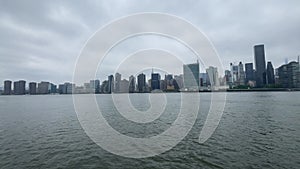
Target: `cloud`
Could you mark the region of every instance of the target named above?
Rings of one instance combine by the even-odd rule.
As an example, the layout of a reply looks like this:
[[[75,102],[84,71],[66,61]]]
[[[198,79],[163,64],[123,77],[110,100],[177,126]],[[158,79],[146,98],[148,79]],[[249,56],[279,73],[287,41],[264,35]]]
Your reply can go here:
[[[252,1],[223,1],[219,0],[209,1],[198,1],[194,0],[182,1],[165,1],[151,0],[141,1],[137,0],[127,1],[33,1],[11,1],[0,1],[0,81],[7,79],[15,80],[24,79],[31,81],[48,80],[55,83],[59,83],[72,80],[72,75],[77,57],[85,43],[94,32],[109,22],[125,15],[141,12],[160,12],[169,13],[184,18],[198,27],[213,43],[225,67],[228,68],[230,62],[253,62],[253,44],[264,43],[266,47],[266,60],[272,61],[275,67],[281,66],[286,58],[294,61],[300,52],[299,46],[300,22],[300,13],[299,9],[300,1],[286,1],[272,0],[260,1],[256,0]],[[101,73],[100,78],[102,80],[114,72],[116,64],[108,60]],[[147,40],[138,40],[130,45],[141,44],[140,46],[151,46]],[[158,46],[166,47],[166,41],[156,39],[154,47]],[[126,46],[118,49],[112,57],[126,53]]]

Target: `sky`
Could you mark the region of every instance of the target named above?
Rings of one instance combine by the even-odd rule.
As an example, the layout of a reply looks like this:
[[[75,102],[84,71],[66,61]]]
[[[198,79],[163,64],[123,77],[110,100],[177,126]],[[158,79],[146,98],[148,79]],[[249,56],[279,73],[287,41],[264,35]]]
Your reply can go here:
[[[0,0],[0,82],[9,79],[13,81],[23,79],[30,81],[49,81],[57,84],[67,81],[72,81],[72,77],[78,56],[86,43],[100,28],[116,19],[129,15],[145,12],[160,12],[175,15],[186,20],[194,25],[205,34],[216,50],[225,69],[229,69],[230,62],[237,63],[241,61],[245,63],[254,61],[253,46],[257,44],[265,44],[266,61],[272,61],[274,67],[276,68],[288,61],[296,60],[300,52],[300,9],[300,1],[267,0],[263,1],[255,0],[242,1],[232,0],[213,0],[209,1],[189,0],[180,1],[176,0],[146,0],[142,1],[138,0],[78,1],[74,0],[66,1],[57,0],[47,1],[34,1]],[[100,65],[96,76],[102,81],[110,74],[114,74],[123,57],[129,53],[146,48],[165,48],[182,53],[183,63],[192,63],[196,60],[181,46],[171,39],[148,35],[129,39],[116,47]],[[169,64],[165,66],[169,73],[177,74],[182,73],[182,67]],[[123,67],[121,74],[126,78],[131,74],[139,73]],[[149,61],[144,71],[152,69]],[[146,62],[154,59],[149,56],[142,60]],[[132,62],[131,66],[135,68],[134,64],[143,64],[138,62]],[[200,67],[203,72],[205,67]]]

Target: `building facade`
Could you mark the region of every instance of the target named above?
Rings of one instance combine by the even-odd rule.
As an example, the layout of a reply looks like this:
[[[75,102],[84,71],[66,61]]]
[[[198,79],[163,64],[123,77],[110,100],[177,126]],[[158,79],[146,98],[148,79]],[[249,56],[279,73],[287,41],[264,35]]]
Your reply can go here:
[[[191,64],[183,65],[183,81],[185,90],[197,91],[199,90],[200,80],[199,76],[200,70],[199,72],[200,67],[199,66],[199,62]]]
[[[6,95],[11,95],[12,93],[12,81],[8,80],[7,80],[5,81],[4,82],[4,90],[3,94]]]
[[[258,45],[254,46],[254,57],[255,61],[256,79],[256,86],[259,87],[263,87],[265,86],[267,81],[266,78],[266,69],[265,54],[264,45]]]
[[[37,94],[37,83],[35,82],[30,82],[29,85],[29,93],[30,95],[34,95]]]
[[[26,91],[25,88],[26,82],[24,80],[20,80],[15,82],[14,83],[14,94],[17,95],[25,95]]]

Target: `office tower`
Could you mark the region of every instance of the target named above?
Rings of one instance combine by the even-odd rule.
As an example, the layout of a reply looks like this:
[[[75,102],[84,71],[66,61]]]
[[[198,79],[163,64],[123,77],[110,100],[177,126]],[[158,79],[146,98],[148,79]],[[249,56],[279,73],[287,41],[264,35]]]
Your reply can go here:
[[[208,86],[208,82],[209,82],[207,73],[200,73],[199,78],[200,76],[200,86],[203,87],[207,87]]]
[[[41,81],[43,82],[38,83],[38,94],[49,94],[49,90],[50,84],[51,83],[47,82]]]
[[[218,72],[217,68],[215,67],[210,66],[207,70],[206,68],[206,71],[208,75],[210,81],[210,85],[213,87],[216,87],[220,85],[219,81]]]
[[[146,78],[145,74],[142,73],[138,75],[137,80],[137,84],[138,82],[137,86],[138,92],[142,93],[145,92],[146,92]]]
[[[121,74],[120,73],[116,73],[115,76],[115,91],[116,93],[120,92],[120,88],[121,78]]]
[[[271,62],[268,62],[267,65],[267,72],[266,70],[267,76],[267,84],[268,84],[270,85],[275,84],[275,79],[274,70],[273,66]]]
[[[239,85],[245,85],[245,75],[244,68],[242,62],[239,62],[238,69],[238,81]]]
[[[66,94],[66,88],[64,84],[59,84],[58,89],[58,93],[61,94]]]
[[[49,93],[53,94],[57,93],[57,86],[51,83],[50,82],[49,89],[50,87],[49,92]]]
[[[299,63],[294,61],[293,61],[289,63],[281,66],[278,69],[279,83],[281,87],[288,88],[300,88],[300,70]]]
[[[264,86],[266,83],[266,71],[265,54],[264,45],[257,45],[255,46],[254,47],[254,55],[255,61],[256,79],[256,86],[259,87],[264,87]]]
[[[129,93],[134,93],[135,91],[135,78],[132,74],[129,78]]]
[[[160,82],[161,78],[159,73],[152,73],[151,76],[151,90],[155,90],[158,89],[159,91],[160,87]]]
[[[109,84],[108,80],[104,80],[101,85],[101,93],[109,93]]]
[[[183,79],[184,87],[186,90],[197,91],[199,90],[199,73],[199,62],[191,64],[183,65]]]
[[[231,76],[230,83],[233,85],[239,85],[239,65],[235,65],[232,63],[230,63],[230,74],[231,72],[230,78]]]
[[[37,83],[35,82],[30,82],[29,85],[29,93],[30,95],[34,95],[37,94]]]
[[[75,89],[75,84],[74,84],[67,82],[65,84],[64,82],[65,90],[66,93],[64,94],[72,94]]]
[[[129,81],[125,79],[124,79],[120,81],[120,87],[119,92],[122,93],[128,93],[129,91]]]
[[[84,83],[84,88],[86,93],[100,93],[100,80],[90,80],[90,82],[88,83]]]
[[[174,78],[178,87],[178,89],[182,89],[184,87],[183,82],[183,75],[182,74],[180,75],[175,75]]]
[[[24,95],[25,93],[25,88],[26,82],[23,80],[18,81],[14,82],[14,94],[17,95]]]
[[[4,82],[4,93],[2,94],[7,95],[13,94],[12,93],[11,89],[12,81],[8,80],[7,80],[5,81]]]
[[[114,77],[115,76],[111,75],[109,76],[108,77],[108,93],[110,93],[114,92]]]
[[[160,86],[160,90],[165,91],[167,90],[167,84],[166,80],[160,80],[159,82]],[[171,85],[169,85],[170,90],[171,89]],[[172,87],[172,89],[173,89],[173,88]]]
[[[225,76],[224,74],[225,81],[227,85],[231,85],[231,74],[230,70],[225,70]],[[200,83],[201,81],[201,76],[200,77]],[[201,75],[201,73],[199,74]]]
[[[254,81],[255,80],[253,67],[253,63],[246,63],[245,66],[245,72],[246,78],[245,76],[246,82],[247,83],[250,81]]]

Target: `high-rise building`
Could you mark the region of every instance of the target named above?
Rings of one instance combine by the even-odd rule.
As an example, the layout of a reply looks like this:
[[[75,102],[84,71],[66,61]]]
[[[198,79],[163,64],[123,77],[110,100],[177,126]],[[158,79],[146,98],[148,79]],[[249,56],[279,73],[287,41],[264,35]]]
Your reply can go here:
[[[120,92],[120,88],[121,78],[121,74],[120,73],[116,73],[115,76],[115,91],[116,93]]]
[[[146,92],[146,78],[145,74],[142,73],[138,75],[137,78],[137,86],[138,92],[142,93],[145,92]]]
[[[237,65],[232,64],[234,63],[230,63],[231,80],[230,81],[232,85],[239,85],[239,78],[238,73],[239,75],[238,71],[239,73],[239,66]]]
[[[245,83],[245,75],[244,68],[242,62],[239,62],[238,69],[238,84],[240,85],[244,85]]]
[[[268,84],[270,85],[275,84],[275,79],[274,70],[273,66],[271,62],[268,62],[267,65],[267,72],[266,70],[267,76],[267,84]]]
[[[43,82],[38,83],[38,94],[49,94],[49,90],[50,84],[51,83],[47,82],[41,81]]]
[[[111,75],[109,76],[108,77],[108,93],[110,93],[114,92],[114,77],[115,76]]]
[[[26,91],[25,88],[26,82],[24,80],[20,80],[15,82],[14,83],[14,94],[17,95],[24,95]]]
[[[135,91],[135,78],[132,74],[129,78],[129,93],[134,93]]]
[[[4,83],[4,90],[3,94],[5,95],[9,95],[12,94],[11,87],[12,83],[13,82],[9,80],[5,80]]]
[[[101,93],[109,93],[109,84],[108,80],[104,80],[101,85]]]
[[[183,82],[183,75],[182,74],[180,75],[175,75],[174,78],[178,87],[178,89],[182,89],[184,87]]]
[[[266,84],[266,69],[265,54],[264,45],[255,45],[254,48],[255,67],[256,73],[256,86],[259,87],[264,87]]]
[[[159,73],[152,73],[151,76],[151,90],[161,89],[160,88],[160,83],[161,77]]]
[[[184,87],[186,90],[197,91],[199,90],[199,84],[200,86],[199,80],[200,82],[199,75],[199,62],[191,64],[183,65],[183,79]]]
[[[84,86],[86,92],[89,93],[100,93],[100,80],[90,80],[90,83],[85,83]]]
[[[218,71],[216,67],[214,67],[210,66],[207,70],[206,68],[206,71],[208,75],[210,82],[211,87],[217,87],[221,84],[219,82]]]
[[[35,82],[30,82],[29,85],[29,93],[30,95],[34,95],[37,94],[37,83]]]
[[[49,89],[49,93],[53,94],[57,93],[57,86],[51,83],[50,82]]]
[[[247,83],[250,81],[254,81],[255,80],[253,67],[253,63],[246,63],[245,66],[245,72],[246,78],[245,76],[246,82]]]
[[[294,61],[293,61],[289,63],[281,66],[278,68],[278,72],[279,80],[278,78],[279,84],[280,85],[282,86],[280,87],[289,88],[300,88],[300,70],[299,63]]]
[[[119,92],[122,93],[128,93],[129,91],[129,81],[125,79],[124,79],[120,81],[120,88]]]
[[[200,86],[203,87],[207,87],[209,84],[209,78],[207,73],[200,73],[199,77],[200,75]]]

